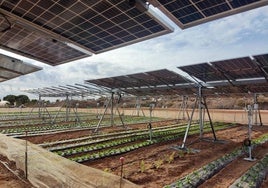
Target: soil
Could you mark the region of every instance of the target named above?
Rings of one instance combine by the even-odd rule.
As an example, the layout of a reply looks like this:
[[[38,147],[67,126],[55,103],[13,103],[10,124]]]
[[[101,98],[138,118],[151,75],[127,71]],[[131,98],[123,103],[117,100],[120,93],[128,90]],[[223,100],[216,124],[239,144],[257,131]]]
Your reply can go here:
[[[178,151],[171,148],[174,146],[178,146],[182,141],[182,139],[151,146],[133,151],[125,154],[84,163],[85,165],[107,171],[120,176],[121,168],[119,158],[124,156],[124,165],[123,176],[130,181],[147,188],[151,187],[153,188],[162,187],[172,183],[191,172],[214,160],[232,151],[236,148],[242,146],[243,141],[247,136],[247,126],[243,125],[226,130],[217,131],[217,135],[218,139],[226,141],[223,143],[210,142],[198,139],[198,135],[189,137],[187,143],[193,142],[189,147],[193,151],[187,152]],[[255,163],[244,161],[242,157],[247,157],[246,154],[229,165],[221,171],[219,175],[212,178],[200,187],[227,187],[231,184],[245,172],[249,168],[260,159],[268,152],[268,144],[264,144],[263,146],[258,147],[253,150],[253,155],[255,155],[257,159]],[[252,135],[254,139],[265,133],[268,133],[268,126],[254,127]],[[204,137],[212,137],[212,134],[205,134]],[[195,153],[193,149],[199,150],[201,151]],[[174,155],[174,159],[172,159],[172,155]]]
[[[244,172],[254,165],[265,156],[265,155],[268,151],[268,142],[264,144],[259,146],[255,148],[254,149],[253,155],[256,160],[257,161],[251,162],[242,159],[246,157],[245,155],[235,160],[228,165],[222,170],[219,172],[213,177],[201,185],[200,188],[214,187],[217,188],[227,187],[231,185],[236,179],[244,174]],[[268,187],[267,181],[262,185],[266,184],[266,187]]]
[[[217,138],[225,142],[217,142],[207,141],[207,139],[199,139],[199,135],[188,136],[187,144],[188,151],[175,150],[173,147],[180,146],[183,138],[138,149],[124,154],[92,161],[83,163],[85,165],[105,171],[109,172],[116,175],[121,175],[121,167],[120,158],[124,157],[123,177],[128,180],[142,187],[151,188],[163,187],[172,183],[195,170],[212,161],[232,151],[236,148],[242,146],[243,141],[247,138],[247,133],[248,129],[247,125],[237,125],[237,126],[216,132]],[[199,187],[227,187],[233,183],[238,178],[249,168],[257,162],[268,152],[268,143],[254,149],[253,152],[253,156],[257,158],[256,162],[248,162],[243,160],[243,158],[248,156],[246,154],[228,165],[216,175]],[[54,134],[41,136],[29,137],[27,139],[36,144],[85,136],[91,135],[93,131],[75,131],[67,134],[63,133]],[[267,132],[268,134],[268,125],[263,126],[253,126],[252,138],[256,138]],[[12,176],[8,176],[9,171],[1,173],[0,184],[2,188],[2,178],[4,184],[6,180],[6,174],[13,182]],[[115,127],[107,129],[101,129],[102,132],[113,132],[123,130],[123,127]],[[24,187],[24,182],[19,180],[6,187]],[[146,124],[131,125],[130,129],[138,129],[146,127],[148,125]],[[204,138],[212,138],[212,133],[204,134]],[[263,184],[263,187],[268,187],[267,179]],[[161,123],[161,126],[173,123],[172,122]],[[160,124],[152,124],[156,126],[160,126]],[[5,174],[3,179],[1,174]],[[31,186],[26,184],[26,187]],[[199,150],[199,152],[194,151]]]
[[[10,161],[5,157],[1,155],[0,158],[0,182],[1,188],[28,188],[33,187],[31,183],[27,180],[25,178],[24,172],[16,168],[15,162],[12,162]]]

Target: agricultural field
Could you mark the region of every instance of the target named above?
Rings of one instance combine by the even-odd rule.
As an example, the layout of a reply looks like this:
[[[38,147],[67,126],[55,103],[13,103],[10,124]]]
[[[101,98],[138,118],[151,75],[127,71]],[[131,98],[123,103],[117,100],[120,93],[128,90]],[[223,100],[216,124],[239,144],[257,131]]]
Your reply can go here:
[[[110,114],[106,115],[96,131],[96,127],[101,117],[97,114],[92,112],[78,112],[79,117],[70,114],[66,122],[66,112],[49,111],[53,118],[57,113],[57,118],[54,119],[47,116],[39,116],[37,112],[29,114],[25,112],[1,113],[0,128],[1,133],[11,137],[18,138],[29,141],[57,155],[87,166],[95,168],[105,172],[120,176],[141,187],[225,187],[268,187],[267,176],[268,130],[268,125],[259,126],[254,124],[252,132],[252,145],[253,149],[252,154],[256,160],[252,162],[243,160],[248,154],[248,148],[242,144],[247,137],[248,125],[230,122],[213,121],[214,128],[218,139],[214,140],[210,125],[206,120],[204,123],[204,134],[200,137],[199,121],[194,120],[189,131],[189,135],[186,141],[186,147],[182,149],[178,148],[182,143],[187,124],[186,120],[167,118],[124,115],[123,118],[124,124],[122,124],[120,117],[115,114],[112,126]],[[30,183],[23,179],[20,187],[27,187]],[[151,133],[148,128],[150,121],[152,126]]]

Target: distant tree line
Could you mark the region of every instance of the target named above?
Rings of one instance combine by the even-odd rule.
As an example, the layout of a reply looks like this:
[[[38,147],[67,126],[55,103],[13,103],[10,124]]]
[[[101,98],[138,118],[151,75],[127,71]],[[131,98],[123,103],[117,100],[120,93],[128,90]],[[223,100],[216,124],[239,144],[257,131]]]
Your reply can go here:
[[[2,100],[9,101],[10,105],[14,105],[19,106],[24,105],[31,102],[28,96],[26,95],[17,95],[19,96],[13,95],[8,95],[2,98],[4,99]]]

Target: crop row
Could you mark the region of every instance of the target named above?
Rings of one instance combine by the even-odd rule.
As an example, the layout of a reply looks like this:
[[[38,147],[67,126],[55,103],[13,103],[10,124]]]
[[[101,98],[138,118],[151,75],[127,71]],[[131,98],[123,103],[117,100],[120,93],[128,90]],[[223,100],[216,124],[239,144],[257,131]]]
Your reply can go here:
[[[93,120],[89,122],[78,123],[64,124],[48,124],[40,126],[41,125],[31,125],[30,121],[29,123],[28,121],[28,125],[19,126],[9,127],[4,127],[0,126],[1,130],[0,132],[4,134],[7,134],[12,136],[19,135],[24,135],[26,130],[29,134],[35,134],[39,132],[42,133],[49,130],[56,131],[69,129],[76,128],[91,128],[94,126],[96,126],[99,120]],[[134,122],[132,121],[140,122],[144,122],[149,119],[145,117],[126,117],[124,122],[128,124]],[[109,125],[110,121],[107,119],[103,121],[103,124],[108,125]],[[158,120],[160,118],[155,118],[155,120]]]
[[[216,160],[211,162],[208,164],[191,173],[172,184],[170,185],[165,186],[165,188],[186,188],[197,187],[207,180],[213,176],[222,169],[228,164],[240,156],[244,153],[244,149],[243,147],[235,149],[235,150],[229,154],[227,154]],[[268,141],[268,134],[254,140],[253,143],[253,147],[257,147],[256,146]]]
[[[64,140],[63,141],[59,141],[48,143],[40,144],[43,148],[47,148],[51,151],[55,150],[64,149],[80,146],[97,143],[105,142],[110,141],[114,139],[125,138],[130,138],[134,136],[144,135],[148,135],[148,129],[140,129],[136,130],[128,130],[112,133],[103,134],[99,135],[93,135],[80,138]],[[186,126],[182,124],[175,124],[167,126],[154,128],[153,129],[153,133],[161,131],[177,129],[184,129]]]
[[[139,135],[132,135],[127,137],[123,137],[114,139],[107,139],[104,141],[100,140],[102,141],[95,142],[91,144],[80,145],[77,147],[73,146],[71,147],[67,146],[66,148],[62,149],[53,149],[53,151],[57,151],[56,153],[62,156],[66,156],[81,153],[86,152],[95,151],[99,150],[113,147],[130,143],[138,141],[142,141],[142,142],[147,139],[149,139],[148,133],[143,133]],[[160,131],[154,132],[154,139],[172,134],[182,133],[185,131],[180,131],[176,129],[168,129],[170,130]]]
[[[47,143],[40,144],[41,147],[49,149],[51,151],[65,149],[81,146],[88,145],[96,143],[106,142],[121,138],[130,138],[134,136],[134,137],[138,135],[144,135],[148,136],[148,129],[140,129],[138,130],[128,130],[112,133],[98,135],[94,135],[78,138],[59,141]],[[157,127],[152,129],[154,136],[159,132],[176,130],[180,131],[185,132],[184,130],[187,126],[184,124],[172,124],[170,125],[163,126],[161,127]],[[192,129],[196,126],[200,125],[198,124],[192,124]],[[220,123],[215,123],[215,126],[219,126],[222,124]],[[203,124],[208,126],[208,123]]]
[[[88,152],[86,148],[90,146],[85,147],[81,147],[78,149],[73,148],[69,150],[67,150],[56,152],[60,155],[64,156],[68,156],[75,155],[75,157],[71,157],[70,159],[78,162],[83,162],[88,161],[93,159],[97,159],[108,156],[121,154],[127,152],[134,150],[138,148],[150,145],[157,143],[173,140],[180,138],[184,133],[184,131],[173,130],[171,131],[163,131],[158,133],[158,135],[154,135],[152,141],[145,140],[149,138],[148,134],[143,136],[142,138],[141,136],[142,140],[133,142],[131,142],[120,147],[120,143],[117,147],[111,146],[110,147],[104,146],[99,147],[105,149],[99,149],[95,146],[94,145],[91,149],[93,148],[93,152]],[[194,129],[190,129],[189,135],[195,134],[199,132],[198,128]],[[217,130],[228,127],[230,125],[224,124],[226,125],[220,125],[214,128]],[[210,127],[209,129],[208,127],[203,130],[206,132],[210,131]],[[77,155],[78,151],[81,154]]]
[[[45,113],[41,112],[41,114],[38,113],[40,112],[32,112],[28,111],[30,112],[20,112],[4,113],[0,113],[0,121],[4,121],[13,120],[11,121],[20,120],[26,120],[30,118],[32,119],[35,118],[39,118],[39,114],[41,117],[47,117],[48,115],[48,113]],[[49,111],[50,116],[53,117],[57,114],[59,115],[57,116],[61,116],[61,117],[66,115],[66,112]],[[96,117],[96,114],[91,113],[79,112],[78,115],[81,116],[91,116]]]
[[[231,187],[235,188],[242,188],[246,187],[250,188],[261,187],[261,185],[263,181],[266,177],[268,173],[268,154],[266,154],[266,156],[262,158],[259,162],[252,167],[234,183]]]

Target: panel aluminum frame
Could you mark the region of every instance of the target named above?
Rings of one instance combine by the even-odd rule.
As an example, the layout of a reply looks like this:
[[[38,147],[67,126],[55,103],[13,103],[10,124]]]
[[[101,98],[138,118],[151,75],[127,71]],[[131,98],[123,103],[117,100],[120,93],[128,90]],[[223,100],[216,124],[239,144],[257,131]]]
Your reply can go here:
[[[88,1],[84,0],[78,1],[71,0],[65,1],[55,1],[51,0],[43,1],[30,1],[24,0],[16,1],[2,0],[0,3],[0,13],[5,16],[0,21],[0,29],[6,29],[5,33],[9,34],[14,33],[15,28],[19,27],[18,22],[25,35],[18,33],[15,38],[8,35],[11,42],[6,43],[2,43],[1,48],[25,55],[51,65],[56,65],[87,57],[89,52],[96,54],[156,37],[173,32],[173,28],[142,0],[136,0],[136,5],[130,6],[128,1],[124,0],[112,1],[114,0],[96,1]],[[42,56],[42,51],[45,55],[52,49],[57,49],[53,52],[57,54],[54,61],[50,59],[50,55]],[[41,52],[37,54],[32,50],[28,49],[24,49],[25,43],[28,45],[36,44],[30,47],[35,48]],[[38,38],[42,45],[34,41],[30,42],[33,34]],[[82,54],[77,54],[77,51],[73,51],[74,55],[69,48],[77,49]],[[19,39],[19,46],[10,45]],[[16,26],[9,27],[8,22]],[[73,55],[69,59],[64,56]]]
[[[20,76],[32,73],[37,71],[42,70],[42,68],[37,66],[26,63],[18,59],[14,58],[1,54],[0,55],[0,82],[6,81]]]
[[[162,11],[166,15],[175,23],[182,29],[185,29],[191,27],[221,18],[240,13],[257,8],[268,5],[268,0],[252,0],[248,1],[244,0],[232,0],[234,1],[226,0],[213,0],[215,1],[207,0],[169,0],[171,1],[163,0],[149,0],[148,2]]]

